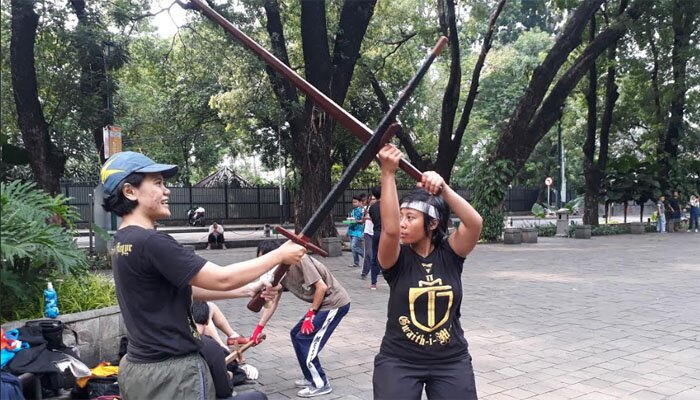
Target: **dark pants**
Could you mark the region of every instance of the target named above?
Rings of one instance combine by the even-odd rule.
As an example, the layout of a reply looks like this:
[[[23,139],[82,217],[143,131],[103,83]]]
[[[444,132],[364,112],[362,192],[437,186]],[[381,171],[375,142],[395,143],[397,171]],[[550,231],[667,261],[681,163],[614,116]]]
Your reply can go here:
[[[364,258],[362,268],[362,273],[361,271],[362,276],[366,276],[369,272],[371,268],[373,261],[374,257],[373,246],[373,235],[364,232]]]
[[[226,400],[266,400],[269,398],[265,394],[256,390],[247,390],[240,392],[235,392],[232,396],[225,399]]]
[[[297,358],[305,379],[310,382],[315,388],[320,388],[328,384],[328,380],[319,360],[318,356],[335,329],[346,314],[350,308],[350,304],[335,309],[327,310],[320,310],[313,319],[314,332],[309,335],[304,334],[300,331],[304,318],[301,319],[290,332],[291,339]]]
[[[372,251],[373,257],[372,255],[371,272],[371,284],[377,284],[377,278],[380,272],[380,268],[378,263],[377,256],[378,249],[380,236],[379,232],[375,231],[372,240]]]
[[[211,245],[216,245],[217,247],[221,247],[221,246],[224,242],[224,236],[223,234],[215,235],[213,233],[208,235],[208,243]]]
[[[428,398],[446,400],[452,399],[466,400],[477,399],[477,395],[474,376],[470,356],[450,363],[441,363],[427,364],[410,362],[386,356],[379,352],[374,361],[373,386],[373,396],[374,400],[387,399],[420,400],[424,387]]]

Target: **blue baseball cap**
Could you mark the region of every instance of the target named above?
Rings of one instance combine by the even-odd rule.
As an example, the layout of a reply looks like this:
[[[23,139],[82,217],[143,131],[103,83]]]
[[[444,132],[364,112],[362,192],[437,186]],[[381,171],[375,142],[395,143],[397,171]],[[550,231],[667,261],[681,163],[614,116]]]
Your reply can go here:
[[[156,163],[151,159],[140,153],[129,151],[113,154],[105,163],[101,169],[100,176],[100,180],[104,187],[105,194],[112,194],[123,180],[132,173],[161,173],[166,179],[175,175],[178,171],[178,166],[174,165]]]

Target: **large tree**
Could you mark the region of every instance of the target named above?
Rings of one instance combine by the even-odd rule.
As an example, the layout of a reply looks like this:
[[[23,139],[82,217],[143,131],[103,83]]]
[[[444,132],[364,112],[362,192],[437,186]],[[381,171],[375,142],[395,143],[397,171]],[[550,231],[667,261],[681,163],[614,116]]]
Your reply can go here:
[[[692,44],[690,38],[698,26],[698,15],[700,15],[700,5],[697,1],[689,0],[672,0],[672,16],[671,23],[673,34],[673,45],[671,55],[672,81],[670,113],[666,130],[659,136],[658,156],[661,166],[659,177],[663,191],[670,188],[669,176],[672,170],[673,162],[678,157],[679,144],[685,133],[684,117],[687,88],[687,80],[686,73],[692,49],[697,49],[697,43]]]
[[[600,133],[597,137],[597,125],[598,118],[597,99],[598,95],[597,88],[597,66],[594,61],[590,68],[588,78],[588,89],[586,93],[587,112],[587,121],[586,138],[583,146],[584,164],[584,172],[586,188],[584,198],[584,206],[583,223],[596,226],[599,224],[598,207],[600,200],[601,184],[605,174],[608,156],[608,148],[615,104],[619,96],[616,80],[616,50],[617,44],[613,42],[607,50],[607,74],[605,86],[605,95],[604,108],[601,120]],[[596,31],[596,14],[590,20],[589,32],[590,42],[595,41]],[[620,4],[618,15],[622,12],[627,5],[627,1],[623,0]],[[597,159],[595,156],[596,143],[599,143]]]
[[[39,16],[34,10],[35,0],[11,0],[11,42],[10,46],[11,56],[10,63],[11,67],[12,85],[18,122],[25,148],[32,155],[29,159],[31,168],[38,186],[50,194],[60,193],[59,180],[64,170],[66,158],[62,152],[52,141],[49,132],[49,125],[46,121],[38,93],[39,92],[35,67],[34,54]]]
[[[501,208],[505,188],[526,162],[536,145],[549,130],[561,117],[563,103],[600,54],[622,37],[632,24],[650,4],[650,0],[635,0],[618,19],[602,32],[584,48],[578,51],[578,55],[565,71],[560,72],[561,67],[567,62],[569,55],[581,45],[583,31],[592,16],[604,0],[588,0],[581,3],[568,20],[542,63],[536,68],[518,105],[494,146],[487,161],[474,176],[472,186],[481,188],[475,194],[474,199],[480,211],[485,217],[484,237],[492,241],[500,236],[503,223]]]

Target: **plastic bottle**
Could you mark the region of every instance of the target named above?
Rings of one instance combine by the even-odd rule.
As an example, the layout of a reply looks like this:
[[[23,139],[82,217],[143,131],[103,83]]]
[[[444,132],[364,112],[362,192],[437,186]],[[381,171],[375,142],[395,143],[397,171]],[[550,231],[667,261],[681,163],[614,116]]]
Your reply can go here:
[[[44,290],[45,310],[45,316],[48,318],[57,318],[59,314],[57,295],[56,291],[55,291],[51,282],[48,282],[47,289]]]

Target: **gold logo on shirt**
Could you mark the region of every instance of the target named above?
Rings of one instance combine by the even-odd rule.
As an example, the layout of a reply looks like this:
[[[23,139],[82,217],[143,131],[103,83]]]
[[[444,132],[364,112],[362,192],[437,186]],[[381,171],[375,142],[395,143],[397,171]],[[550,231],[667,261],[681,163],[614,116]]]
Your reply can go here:
[[[442,279],[432,280],[432,276],[428,275],[428,281],[419,281],[419,288],[409,288],[409,302],[411,321],[415,326],[428,333],[435,331],[449,320],[450,312],[453,302],[454,294],[450,285],[442,285]],[[427,296],[427,321],[419,321],[416,315],[416,300],[422,296]],[[436,300],[445,296],[448,300],[448,304],[443,315],[440,317],[436,316]]]
[[[123,256],[128,256],[132,250],[132,244],[123,244],[119,242],[115,245],[114,251],[120,255]]]

